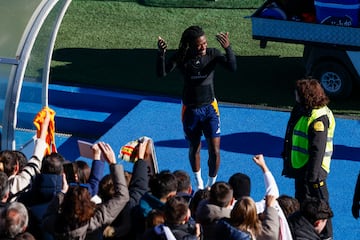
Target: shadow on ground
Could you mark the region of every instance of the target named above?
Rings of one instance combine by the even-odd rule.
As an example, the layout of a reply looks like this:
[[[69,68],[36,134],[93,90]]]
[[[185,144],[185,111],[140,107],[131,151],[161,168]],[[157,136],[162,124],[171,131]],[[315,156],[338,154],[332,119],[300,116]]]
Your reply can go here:
[[[51,83],[57,83],[102,88],[106,89],[137,92],[155,95],[177,97],[181,96],[182,82],[179,72],[175,72],[162,79],[157,78],[155,69],[157,49],[98,49],[68,48],[56,50],[53,56],[58,65],[54,65],[51,70]],[[219,67],[216,73],[215,88],[218,101],[267,106],[271,107],[290,108],[293,104],[293,87],[296,80],[305,76],[301,58],[295,57],[265,56],[237,56],[238,68],[235,73],[230,73]],[[354,94],[349,99],[331,100],[330,107],[335,111],[351,114],[358,112],[360,104],[360,94]]]
[[[238,133],[228,134],[222,135],[221,140],[221,149],[225,151],[253,155],[260,153],[262,153],[267,157],[272,157],[277,158],[281,157],[281,153],[283,148],[283,138],[282,138],[265,133],[261,132],[240,132]],[[333,159],[339,160],[339,159],[343,160],[358,161],[358,157],[360,154],[360,148],[352,147],[341,145],[335,145]],[[179,148],[188,148],[187,142],[183,139],[175,139],[177,140],[160,141],[154,142],[158,146],[164,147]],[[207,149],[206,145],[206,141],[202,140],[202,149]]]

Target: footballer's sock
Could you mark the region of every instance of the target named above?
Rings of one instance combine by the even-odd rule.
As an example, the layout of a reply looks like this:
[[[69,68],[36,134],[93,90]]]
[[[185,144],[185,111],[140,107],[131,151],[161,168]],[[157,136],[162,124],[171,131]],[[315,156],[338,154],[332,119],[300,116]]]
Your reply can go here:
[[[211,177],[209,175],[208,180],[206,186],[207,189],[209,187],[210,188],[216,181],[217,176]]]
[[[195,179],[196,183],[196,190],[203,189],[204,189],[204,186],[203,181],[201,175],[201,168],[198,172],[194,172]]]

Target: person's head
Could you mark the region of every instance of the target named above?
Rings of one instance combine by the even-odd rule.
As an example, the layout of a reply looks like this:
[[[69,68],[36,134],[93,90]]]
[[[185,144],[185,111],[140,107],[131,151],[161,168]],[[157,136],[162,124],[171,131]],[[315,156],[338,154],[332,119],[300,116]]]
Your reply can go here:
[[[73,185],[75,186],[70,186],[64,197],[63,203],[61,205],[62,210],[61,215],[67,224],[72,225],[80,224],[86,222],[94,215],[96,204],[91,201],[91,197],[89,192],[87,188],[81,185]]]
[[[152,228],[160,224],[164,224],[165,222],[165,218],[164,213],[162,210],[156,209],[152,209],[148,214],[146,217],[145,222],[145,228],[148,229]]]
[[[314,79],[301,79],[296,81],[295,93],[296,97],[296,101],[303,105],[306,109],[310,109],[322,107],[328,104],[329,103],[329,99],[325,93],[321,85],[318,80]]]
[[[100,181],[99,183],[98,196],[103,200],[101,201],[105,202],[111,199],[115,194],[115,190],[112,177],[110,174],[106,174]]]
[[[179,45],[179,51],[182,59],[183,59],[190,54],[192,56],[201,55],[205,55],[206,53],[207,45],[207,41],[204,30],[199,26],[189,26],[182,34],[182,36]]]
[[[222,181],[219,181],[214,183],[211,187],[209,197],[209,203],[212,204],[216,205],[220,207],[227,207],[231,206],[234,200],[233,195],[233,190],[231,186],[226,182]]]
[[[10,150],[5,150],[0,153],[0,171],[2,171],[6,173],[8,177],[15,175],[19,172],[20,166],[19,168],[19,163],[17,159],[17,156],[15,152]]]
[[[17,159],[19,163],[19,171],[21,171],[26,165],[28,161],[26,155],[22,152],[17,150],[13,150],[13,151],[17,157]]]
[[[209,199],[210,193],[209,189],[207,188],[203,189],[200,189],[196,191],[191,199],[189,206],[190,211],[193,218],[196,219],[196,212],[200,202],[205,199]]]
[[[53,153],[50,154],[45,156],[44,157],[42,162],[41,171],[42,174],[55,174],[59,175],[62,174],[63,170],[63,164],[65,160],[61,154],[53,152]]]
[[[177,180],[178,185],[177,186],[177,192],[183,192],[189,194],[191,194],[192,190],[191,182],[189,174],[185,171],[181,170],[177,170],[173,172],[173,173]]]
[[[89,179],[91,170],[90,166],[84,161],[80,160],[78,160],[73,163],[76,166],[74,166],[77,182],[82,183],[87,183]]]
[[[5,203],[7,200],[9,196],[10,190],[9,186],[8,177],[5,173],[0,171],[0,202],[1,202]]]
[[[162,171],[151,178],[150,177],[149,184],[150,190],[153,196],[154,196],[161,200],[159,201],[166,202],[168,198],[173,196],[176,194],[177,186],[177,180],[175,176],[169,171]]]
[[[28,225],[29,219],[28,212],[26,208],[23,203],[17,202],[11,202],[6,208],[3,212],[2,215],[3,220],[4,218],[4,227],[5,227],[4,231],[6,236],[10,238],[13,238],[18,235],[24,232],[25,232],[26,229]]]
[[[314,226],[315,230],[317,233],[321,233],[325,226],[327,222],[327,220],[333,217],[333,213],[327,201],[323,200],[324,199],[312,198],[308,198],[301,204],[300,209],[301,214]]]
[[[262,227],[261,222],[258,216],[255,202],[254,201],[251,197],[242,197],[235,203],[230,215],[230,218],[231,224],[242,231],[250,231],[253,235],[258,236],[261,232]]]
[[[233,189],[233,195],[236,200],[240,199],[242,197],[246,196],[250,196],[251,188],[251,181],[249,176],[245,174],[241,173],[235,173],[229,178],[228,182],[231,186]]]
[[[292,214],[300,210],[300,206],[299,202],[296,198],[286,195],[280,195],[277,199],[278,202],[283,212],[287,219],[291,214]]]
[[[168,224],[182,224],[188,221],[190,217],[190,212],[187,201],[183,198],[178,196],[174,196],[174,197],[169,198],[164,207],[165,222]]]

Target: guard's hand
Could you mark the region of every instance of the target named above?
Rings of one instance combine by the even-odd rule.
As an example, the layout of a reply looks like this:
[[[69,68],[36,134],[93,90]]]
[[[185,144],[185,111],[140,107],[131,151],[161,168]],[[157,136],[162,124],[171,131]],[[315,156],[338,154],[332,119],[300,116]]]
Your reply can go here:
[[[158,44],[157,42],[158,48],[158,50],[163,53],[165,53],[167,48],[167,45],[164,39],[162,39],[159,35],[158,40]]]
[[[216,37],[217,40],[223,48],[228,48],[230,45],[229,37],[229,33],[228,32],[224,33],[225,32],[221,32],[217,34]]]

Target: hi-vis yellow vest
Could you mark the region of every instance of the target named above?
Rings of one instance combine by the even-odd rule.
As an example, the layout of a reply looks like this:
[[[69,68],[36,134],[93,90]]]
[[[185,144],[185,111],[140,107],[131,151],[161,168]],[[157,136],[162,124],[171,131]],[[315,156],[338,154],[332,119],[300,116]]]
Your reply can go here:
[[[330,164],[331,158],[333,151],[333,139],[335,127],[335,120],[333,115],[329,108],[326,106],[321,108],[312,110],[311,117],[302,116],[295,126],[292,139],[291,163],[293,168],[297,169],[301,168],[308,162],[309,158],[308,147],[309,147],[308,140],[308,130],[311,123],[318,118],[322,116],[327,115],[329,122],[329,126],[327,136],[327,141],[326,145],[325,152],[322,162],[322,167],[326,172],[330,173]]]

